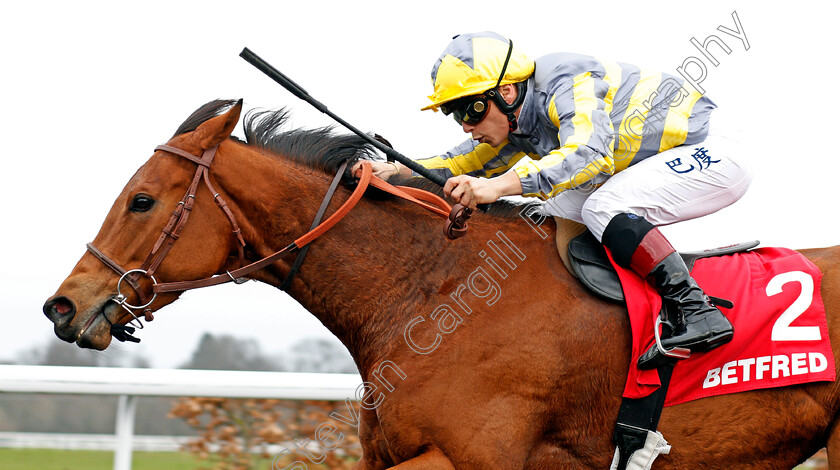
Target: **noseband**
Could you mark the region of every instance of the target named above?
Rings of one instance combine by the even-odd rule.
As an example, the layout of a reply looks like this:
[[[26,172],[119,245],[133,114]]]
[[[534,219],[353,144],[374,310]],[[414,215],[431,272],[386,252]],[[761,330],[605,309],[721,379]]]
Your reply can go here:
[[[133,317],[129,322],[141,330],[144,326],[134,310],[142,310],[144,319],[151,322],[154,318],[151,306],[159,293],[178,292],[230,282],[240,284],[248,280],[246,276],[271,264],[290,253],[297,251],[298,257],[281,286],[285,291],[300,266],[310,242],[320,236],[340,220],[352,209],[362,196],[367,187],[371,185],[417,204],[445,218],[450,218],[450,222],[443,232],[450,238],[462,237],[466,228],[464,224],[453,224],[450,216],[456,212],[441,198],[431,193],[410,187],[395,187],[380,179],[372,176],[371,164],[362,164],[362,174],[353,193],[347,201],[323,223],[320,222],[347,167],[348,161],[343,162],[334,178],[309,231],[281,250],[258,261],[245,265],[244,247],[245,242],[235,217],[211,183],[208,173],[219,145],[204,151],[201,157],[168,145],[160,145],[154,150],[167,152],[195,162],[198,166],[189,188],[170,218],[153,247],[139,268],[126,270],[91,243],[87,243],[87,250],[120,276],[117,285],[117,293],[112,299]],[[240,268],[222,274],[199,280],[158,283],[153,275],[178,238],[192,211],[198,186],[202,178],[213,196],[216,203],[228,217],[237,246]],[[111,333],[117,340],[139,342],[133,335],[134,328],[109,321],[103,310],[103,316],[111,325]],[[122,290],[123,280],[134,290],[141,305],[130,304]],[[140,276],[148,277],[152,283],[151,297],[146,293],[139,282]],[[84,334],[84,328],[78,335]]]

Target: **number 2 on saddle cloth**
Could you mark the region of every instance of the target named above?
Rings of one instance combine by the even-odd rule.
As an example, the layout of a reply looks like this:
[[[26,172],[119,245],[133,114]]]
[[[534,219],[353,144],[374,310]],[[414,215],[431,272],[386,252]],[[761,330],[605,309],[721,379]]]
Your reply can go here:
[[[695,353],[690,358],[676,362],[664,406],[673,405],[708,396],[818,381],[833,381],[835,377],[834,359],[831,353],[824,308],[820,292],[821,273],[817,267],[798,252],[784,248],[756,248],[758,241],[703,252],[683,254],[693,276],[733,325],[735,334],[731,342],[706,353]],[[568,242],[570,263],[578,278],[598,295],[616,301],[627,302],[633,337],[630,366],[624,397],[641,398],[655,391],[661,385],[656,370],[643,371],[636,369],[636,360],[654,341],[654,324],[661,307],[661,299],[654,289],[633,272],[614,265],[601,245],[588,231]]]

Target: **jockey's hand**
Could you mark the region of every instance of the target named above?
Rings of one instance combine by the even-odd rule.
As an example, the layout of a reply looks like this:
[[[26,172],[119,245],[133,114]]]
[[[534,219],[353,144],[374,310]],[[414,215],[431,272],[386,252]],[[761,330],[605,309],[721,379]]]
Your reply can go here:
[[[384,180],[386,180],[408,169],[396,162],[388,162],[365,160],[359,160],[352,166],[351,171],[353,175],[358,179],[361,175],[361,168],[362,162],[368,161],[372,166],[372,174]]]
[[[503,196],[514,195],[520,195],[522,191],[521,183],[517,174],[511,171],[499,177],[491,179],[479,178],[466,175],[455,176],[447,180],[444,189],[444,195],[457,203],[475,209],[478,204],[488,204],[494,202]]]
[[[444,194],[453,201],[471,209],[475,209],[478,204],[491,203],[496,201],[500,196],[495,189],[492,181],[487,179],[478,178],[466,175],[460,175],[448,179],[444,187]]]

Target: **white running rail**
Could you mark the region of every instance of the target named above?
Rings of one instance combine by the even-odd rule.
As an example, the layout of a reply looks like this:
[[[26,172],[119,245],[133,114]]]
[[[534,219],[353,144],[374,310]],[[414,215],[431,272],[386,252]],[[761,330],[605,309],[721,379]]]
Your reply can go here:
[[[206,397],[335,400],[356,399],[356,391],[363,382],[358,374],[338,374],[162,369],[44,366],[0,365],[0,392],[80,394],[111,395],[119,396],[116,420],[116,445],[113,470],[131,470],[132,441],[137,400],[138,396],[168,396],[172,397],[191,396]]]

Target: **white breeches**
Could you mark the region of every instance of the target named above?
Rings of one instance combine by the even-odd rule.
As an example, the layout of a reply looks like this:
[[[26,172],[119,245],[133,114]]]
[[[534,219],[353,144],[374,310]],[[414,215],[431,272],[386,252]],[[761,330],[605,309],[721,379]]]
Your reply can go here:
[[[546,202],[545,209],[548,214],[573,220],[585,224],[600,241],[607,225],[613,217],[621,213],[631,213],[643,217],[655,226],[666,225],[703,216],[717,211],[735,202],[746,192],[751,180],[751,173],[744,165],[734,161],[739,152],[737,141],[711,132],[705,141],[697,144],[677,147],[652,156],[614,175],[598,188],[582,188],[564,191]]]

